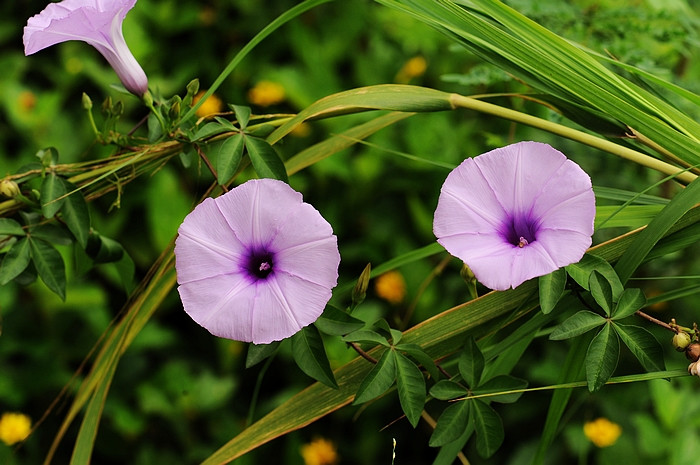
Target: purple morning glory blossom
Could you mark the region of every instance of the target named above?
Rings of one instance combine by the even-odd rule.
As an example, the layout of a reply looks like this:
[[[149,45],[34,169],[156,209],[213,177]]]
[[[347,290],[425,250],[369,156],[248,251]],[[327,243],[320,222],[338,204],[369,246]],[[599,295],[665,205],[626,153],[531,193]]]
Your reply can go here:
[[[71,40],[81,40],[95,47],[106,59],[115,71],[126,89],[141,98],[147,91],[147,77],[127,46],[122,33],[122,23],[127,13],[134,5],[137,0],[64,0],[58,3],[51,3],[40,13],[30,18],[25,26],[23,38],[25,49],[25,55],[29,55],[55,44]]]
[[[448,252],[464,261],[480,282],[491,289],[502,290],[517,286],[529,279],[547,274],[561,267],[579,261],[591,243],[595,214],[595,201],[590,178],[578,165],[547,144],[532,142],[520,142],[467,159],[449,174],[442,188],[434,218],[433,230],[439,242]]]
[[[337,282],[340,257],[335,236],[330,225],[315,208],[303,201],[302,195],[281,181],[269,179],[250,180],[216,199],[208,198],[195,208],[184,220],[179,229],[175,249],[178,289],[186,312],[198,323],[216,336],[259,344],[268,343],[289,337],[316,320],[323,311]]]

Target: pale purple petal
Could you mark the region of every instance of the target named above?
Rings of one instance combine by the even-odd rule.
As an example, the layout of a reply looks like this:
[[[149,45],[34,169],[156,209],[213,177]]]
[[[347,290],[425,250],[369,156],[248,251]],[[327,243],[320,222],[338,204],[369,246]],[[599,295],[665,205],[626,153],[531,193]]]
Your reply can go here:
[[[228,274],[239,270],[242,260],[246,253],[245,247],[237,238],[222,215],[214,199],[207,198],[194,211],[190,213],[179,228],[175,246],[176,265],[178,269],[177,283],[181,284],[223,274]]]
[[[301,194],[292,190],[288,185],[280,181],[270,179],[250,180],[233,190],[229,194],[219,197],[216,201],[230,226],[241,242],[257,246],[269,245],[280,231],[283,224],[300,209],[303,199]],[[291,230],[287,234],[294,236],[297,230]]]
[[[259,292],[253,313],[253,342],[258,343],[268,343],[285,338],[297,332],[304,327],[314,322],[323,311],[332,294],[330,288],[312,283],[283,273],[278,273],[263,286],[258,287]]]
[[[25,26],[23,37],[26,56],[55,44],[71,40],[81,40],[95,47],[107,60],[116,72],[126,89],[138,96],[143,96],[147,91],[147,77],[126,44],[122,31],[122,23],[127,13],[134,5],[136,0],[63,0],[62,2],[49,4],[41,13],[30,18]]]
[[[253,341],[253,314],[255,307],[255,298],[258,290],[256,285],[248,280],[241,274],[217,275],[200,281],[193,281],[179,285],[178,290],[186,313],[196,322],[208,330],[211,334],[221,337],[248,342]]]
[[[595,213],[595,200],[589,176],[578,166],[549,145],[533,142],[520,142],[467,160],[450,173],[443,185],[434,218],[434,232],[440,244],[467,264],[480,282],[491,289],[502,290],[516,287],[526,280],[547,274],[563,266],[579,261],[591,243]]]
[[[285,183],[269,179],[248,181],[216,199],[207,199],[185,218],[180,228],[175,250],[180,295],[186,312],[198,323],[217,336],[261,344],[287,338],[317,319],[323,311],[337,282],[340,258],[335,237],[331,227],[313,207],[303,202],[302,196]]]

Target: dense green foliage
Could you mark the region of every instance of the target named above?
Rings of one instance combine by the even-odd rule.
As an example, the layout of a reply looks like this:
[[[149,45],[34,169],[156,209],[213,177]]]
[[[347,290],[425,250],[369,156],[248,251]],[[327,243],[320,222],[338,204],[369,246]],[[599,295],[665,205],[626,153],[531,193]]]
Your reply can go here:
[[[90,172],[73,171],[70,164],[105,159],[117,152],[114,142],[138,145],[156,141],[161,131],[138,99],[115,90],[116,76],[99,54],[82,42],[68,42],[25,58],[21,48],[21,29],[27,18],[44,8],[45,2],[34,0],[0,5],[0,90],[0,176],[28,172],[25,186],[36,191],[44,207],[31,213],[1,210],[0,235],[17,238],[0,244],[0,411],[21,411],[40,424],[21,448],[0,445],[0,464],[35,464],[43,461],[66,415],[78,414],[56,451],[53,463],[69,463],[82,417],[99,419],[99,401],[73,413],[70,406],[96,357],[92,349],[104,341],[111,358],[100,367],[115,376],[93,399],[106,396],[91,461],[102,464],[200,463],[274,408],[300,408],[312,417],[312,400],[329,415],[245,454],[236,463],[304,463],[298,448],[318,435],[333,440],[343,463],[391,464],[392,438],[397,438],[396,463],[428,463],[462,449],[471,463],[527,463],[545,446],[547,463],[691,463],[700,453],[697,377],[605,386],[610,377],[685,370],[687,361],[670,346],[670,333],[633,315],[641,306],[661,320],[689,325],[698,320],[697,212],[683,216],[697,201],[698,182],[687,188],[664,180],[666,175],[569,139],[484,112],[451,108],[450,95],[495,94],[487,101],[575,129],[590,129],[625,147],[648,152],[615,117],[565,105],[565,95],[462,46],[465,36],[389,7],[422,2],[331,2],[318,6],[278,29],[249,53],[215,92],[224,102],[236,105],[221,119],[185,131],[183,146],[160,145],[139,164],[100,178],[85,189],[85,201],[67,178]],[[194,149],[195,144],[214,161],[219,183],[257,176],[283,177],[334,226],[342,256],[340,285],[323,319],[282,344],[272,359],[268,350],[213,337],[188,318],[175,291],[169,252],[179,225],[216,179]],[[596,245],[652,221],[634,247],[627,255],[613,243],[565,271],[465,307],[472,288],[460,274],[461,263],[433,244],[432,220],[439,189],[449,170],[466,158],[518,140],[548,141],[582,166],[592,177],[600,205],[597,227],[635,193],[645,192],[593,235]],[[140,0],[124,22],[126,40],[144,68],[155,98],[171,109],[177,93],[189,108],[186,86],[196,77],[204,91],[253,36],[297,1],[183,2]],[[698,93],[698,14],[689,2],[536,1],[506,2],[554,33]],[[351,290],[368,261],[378,274],[397,267],[406,281],[406,293],[395,304],[381,297],[372,280],[362,304],[351,303]],[[405,111],[401,114],[365,112],[329,117],[319,99],[357,87],[404,83],[427,88],[373,88],[364,97],[352,92],[334,97],[333,104]],[[697,125],[700,106],[628,69],[618,71],[659,99],[667,99]],[[583,436],[582,424],[602,415],[622,425],[623,434],[614,446],[598,450]],[[163,287],[148,296],[131,329],[118,326],[127,309],[137,307],[141,281],[156,262]],[[551,390],[488,395],[573,381],[580,384],[559,388],[554,398],[571,396],[549,434]],[[278,83],[285,94],[271,106],[258,104],[250,92],[261,80]],[[452,308],[454,333],[429,333],[444,327],[430,318]],[[129,334],[126,351],[104,334],[113,329]],[[97,137],[84,108],[83,92],[92,98]],[[347,342],[360,344],[378,364],[359,359]],[[449,381],[428,360],[450,355],[441,366],[455,377]],[[468,394],[487,395],[469,402],[442,403]],[[586,295],[586,308],[571,295],[572,287]],[[298,403],[294,396],[315,381],[319,380]],[[675,237],[673,226],[681,216],[685,229]],[[302,113],[290,122],[275,116]],[[319,364],[325,346],[330,365]],[[424,407],[438,425],[421,416]],[[95,177],[106,166],[95,162]],[[318,119],[306,123],[303,111]],[[354,307],[351,317],[339,309]]]

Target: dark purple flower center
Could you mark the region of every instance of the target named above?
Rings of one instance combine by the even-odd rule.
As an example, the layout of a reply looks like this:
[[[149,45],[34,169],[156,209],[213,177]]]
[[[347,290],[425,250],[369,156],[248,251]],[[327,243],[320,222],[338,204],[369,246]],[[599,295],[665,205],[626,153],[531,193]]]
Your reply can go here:
[[[522,248],[535,241],[536,241],[537,227],[529,217],[525,216],[512,216],[505,222],[500,231],[505,240],[512,245]]]
[[[274,270],[274,254],[264,249],[262,250],[257,250],[252,252],[247,259],[245,268],[251,278],[255,280],[265,280]]]

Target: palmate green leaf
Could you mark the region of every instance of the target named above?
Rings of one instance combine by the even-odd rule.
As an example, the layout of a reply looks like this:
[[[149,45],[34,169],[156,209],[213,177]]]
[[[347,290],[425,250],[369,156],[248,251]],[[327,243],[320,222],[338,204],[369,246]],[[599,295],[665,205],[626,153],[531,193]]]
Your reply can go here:
[[[60,211],[63,219],[66,225],[83,249],[87,247],[88,237],[90,229],[90,217],[88,207],[82,192],[77,189],[74,185],[67,181],[59,177],[59,182],[63,183],[65,192],[70,193],[65,199]]]
[[[484,402],[477,399],[473,404],[471,411],[471,417],[474,423],[474,428],[476,436],[476,445],[477,451],[481,457],[486,458],[490,457],[496,452],[503,442],[505,435],[501,418],[494,409]]]
[[[250,368],[269,357],[276,352],[280,344],[280,341],[275,341],[269,344],[257,344],[249,343],[247,353],[245,367]]]
[[[0,285],[5,285],[11,281],[19,275],[26,269],[30,262],[29,240],[25,237],[17,241],[4,256],[0,265]]]
[[[479,385],[485,364],[485,360],[483,355],[472,336],[467,341],[458,361],[458,367],[460,374],[470,388],[474,388]]]
[[[470,411],[474,401],[458,401],[447,407],[438,418],[436,426],[429,440],[429,446],[434,447],[439,447],[450,443],[460,438],[470,427]]]
[[[381,330],[390,335],[391,340],[393,345],[398,344],[403,336],[402,332],[398,330],[391,327],[387,321],[383,317],[375,322],[376,328]]]
[[[568,274],[582,287],[587,290],[590,290],[589,283],[591,272],[596,271],[603,275],[611,285],[612,291],[612,300],[616,302],[623,291],[623,286],[611,264],[602,258],[591,253],[586,253],[580,261],[565,267]]]
[[[607,320],[603,317],[595,313],[588,310],[582,310],[573,315],[556,327],[549,337],[552,340],[562,340],[571,338],[587,332],[606,323]]]
[[[503,403],[511,403],[516,402],[522,396],[522,392],[517,392],[509,393],[508,391],[522,390],[528,386],[528,381],[508,375],[500,375],[486,381],[473,390],[473,395],[478,396],[478,395],[504,393],[497,395],[490,395],[482,400]]]
[[[415,428],[417,425],[424,407],[426,398],[426,384],[422,373],[415,363],[398,351],[392,351],[396,360],[396,380],[398,393],[401,407],[411,425]]]
[[[48,288],[59,296],[63,300],[65,300],[66,279],[64,262],[59,252],[48,242],[28,236],[28,240],[30,248],[31,257],[34,264],[39,275]]]
[[[292,354],[295,361],[301,370],[309,376],[321,382],[330,387],[337,389],[338,385],[335,379],[328,360],[320,333],[315,326],[310,325],[303,328],[291,338],[292,344]]]
[[[594,392],[601,388],[608,380],[612,375],[617,365],[620,351],[618,335],[611,329],[611,324],[606,324],[601,330],[593,339],[590,344],[587,352],[585,361],[587,382],[589,391]]]
[[[287,173],[283,162],[275,150],[266,140],[251,136],[245,135],[244,140],[245,146],[252,165],[258,175],[263,178],[271,178],[283,181],[288,182]]]
[[[566,271],[562,268],[560,268],[551,273],[538,278],[540,303],[540,307],[543,313],[547,314],[550,313],[564,293],[567,277]]]
[[[366,324],[361,320],[357,319],[345,312],[331,305],[327,305],[322,314],[316,321],[314,324],[321,332],[334,336],[341,336],[352,332],[361,328]]]
[[[40,189],[40,198],[42,213],[46,218],[52,218],[61,208],[66,199],[64,196],[68,191],[59,176],[52,172],[50,172],[45,176]]]
[[[429,392],[432,397],[441,400],[449,400],[466,396],[469,391],[465,387],[454,381],[448,380],[441,380],[432,386]]]
[[[233,176],[239,166],[243,156],[244,142],[245,135],[239,133],[231,136],[220,144],[216,161],[217,182],[222,185],[226,184]]]
[[[16,221],[12,219],[6,218],[0,218],[0,236],[5,235],[13,235],[24,236],[25,232],[20,224]]]
[[[613,293],[611,283],[599,272],[594,270],[591,274],[589,280],[589,287],[591,294],[596,302],[605,312],[608,317],[610,316],[613,306]]]
[[[233,104],[229,106],[234,112],[237,121],[241,130],[245,130],[248,125],[250,119],[251,111],[250,107],[238,105],[233,105]]]
[[[60,227],[55,224],[41,224],[30,226],[29,231],[30,236],[36,239],[40,239],[55,245],[71,245],[73,241],[71,234],[64,228]]]
[[[641,327],[630,325],[624,325],[617,323],[612,324],[615,331],[630,350],[640,362],[645,369],[650,372],[661,371],[665,370],[665,366],[662,347],[653,335],[648,331]]]
[[[376,364],[363,380],[358,389],[353,404],[360,404],[376,398],[385,393],[393,384],[396,379],[397,374],[396,359],[392,350],[387,350],[382,355]]]
[[[642,308],[647,304],[646,298],[641,289],[635,288],[630,288],[623,292],[612,313],[612,320],[619,320],[631,315]]]
[[[629,279],[654,246],[683,215],[697,205],[700,198],[700,179],[696,179],[674,197],[636,238],[633,246],[629,247],[615,266],[615,270],[623,284]]]

